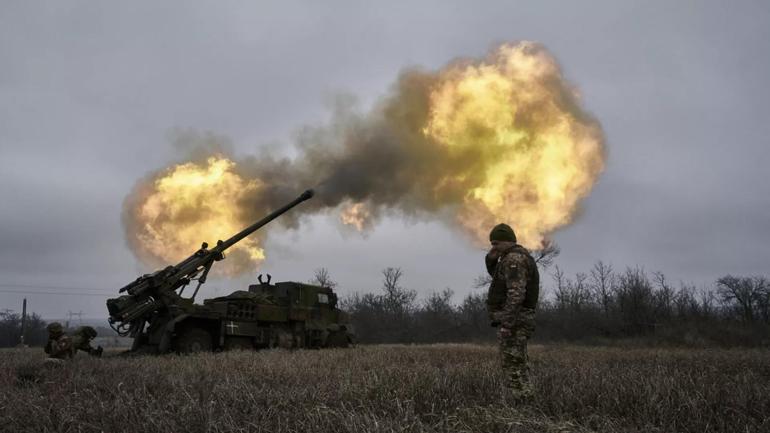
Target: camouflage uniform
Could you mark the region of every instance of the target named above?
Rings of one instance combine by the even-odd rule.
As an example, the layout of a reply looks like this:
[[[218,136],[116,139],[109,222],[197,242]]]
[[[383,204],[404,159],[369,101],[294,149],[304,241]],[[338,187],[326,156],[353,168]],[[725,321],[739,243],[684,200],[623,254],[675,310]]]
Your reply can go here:
[[[488,300],[488,307],[492,326],[499,326],[498,338],[503,369],[507,376],[507,386],[521,397],[531,397],[533,392],[528,375],[527,341],[534,331],[535,311],[539,288],[539,274],[535,261],[526,249],[517,244],[500,254],[499,260],[487,259],[487,267],[492,277]]]
[[[72,353],[75,354],[78,349],[86,352],[93,356],[101,356],[103,350],[101,346],[94,348],[90,345],[91,340],[96,337],[97,333],[93,327],[87,326],[83,326],[76,329],[72,337]]]
[[[64,332],[62,326],[57,322],[53,322],[47,326],[49,337],[44,350],[49,356],[49,358],[60,359],[70,359],[73,354],[71,338]]]

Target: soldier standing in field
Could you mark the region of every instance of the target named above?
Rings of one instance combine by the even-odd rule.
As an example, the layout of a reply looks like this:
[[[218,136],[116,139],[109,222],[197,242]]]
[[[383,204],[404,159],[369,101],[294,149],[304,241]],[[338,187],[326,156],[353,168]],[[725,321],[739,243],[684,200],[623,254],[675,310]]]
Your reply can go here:
[[[47,343],[44,349],[51,359],[70,359],[73,353],[72,348],[72,340],[64,331],[62,325],[58,322],[52,322],[47,327],[49,335]]]
[[[489,289],[487,304],[492,326],[498,327],[498,337],[503,369],[506,374],[507,385],[519,398],[528,399],[533,396],[533,390],[528,377],[527,354],[527,342],[534,330],[534,320],[539,291],[539,274],[535,261],[527,250],[516,242],[516,237],[512,228],[506,224],[499,224],[490,231],[491,248],[485,259],[487,269],[492,279]]]

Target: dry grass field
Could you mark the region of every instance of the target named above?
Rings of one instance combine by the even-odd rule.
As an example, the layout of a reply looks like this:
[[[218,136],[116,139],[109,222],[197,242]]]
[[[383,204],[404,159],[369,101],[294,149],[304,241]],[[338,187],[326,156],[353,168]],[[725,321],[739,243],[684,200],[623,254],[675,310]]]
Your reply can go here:
[[[363,346],[348,350],[235,352],[191,356],[79,358],[61,368],[41,368],[42,350],[0,350],[0,430],[4,432],[492,432],[729,432],[770,432],[770,352],[763,350],[600,348],[553,345],[531,348],[533,380],[540,393],[530,405],[519,405],[507,399],[493,346],[459,345],[401,346]]]

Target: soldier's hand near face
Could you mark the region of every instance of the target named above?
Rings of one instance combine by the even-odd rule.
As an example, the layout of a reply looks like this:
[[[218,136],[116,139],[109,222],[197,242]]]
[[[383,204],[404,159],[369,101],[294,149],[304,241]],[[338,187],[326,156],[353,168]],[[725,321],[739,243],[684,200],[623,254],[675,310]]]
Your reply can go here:
[[[496,260],[505,252],[515,245],[515,242],[502,241],[498,241],[494,240],[496,241],[491,241],[491,247],[486,257],[489,259]]]
[[[487,258],[490,259],[496,260],[500,257],[501,251],[502,253],[501,243],[500,241],[491,241],[491,247],[487,254]]]
[[[494,278],[494,274],[498,261],[498,255],[491,250],[485,257],[485,266],[490,276]]]

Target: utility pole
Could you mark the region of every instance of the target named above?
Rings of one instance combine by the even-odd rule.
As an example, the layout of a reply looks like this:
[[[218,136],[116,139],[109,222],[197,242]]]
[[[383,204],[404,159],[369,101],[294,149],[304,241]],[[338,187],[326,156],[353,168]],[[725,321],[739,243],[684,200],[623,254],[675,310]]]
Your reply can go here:
[[[20,345],[21,347],[25,347],[25,341],[26,319],[27,301],[25,297],[23,300],[22,316],[21,321],[21,328]]]
[[[74,316],[77,316],[79,325],[82,325],[82,310],[78,312],[76,312],[68,311],[68,319],[65,327],[69,329],[70,322]]]

